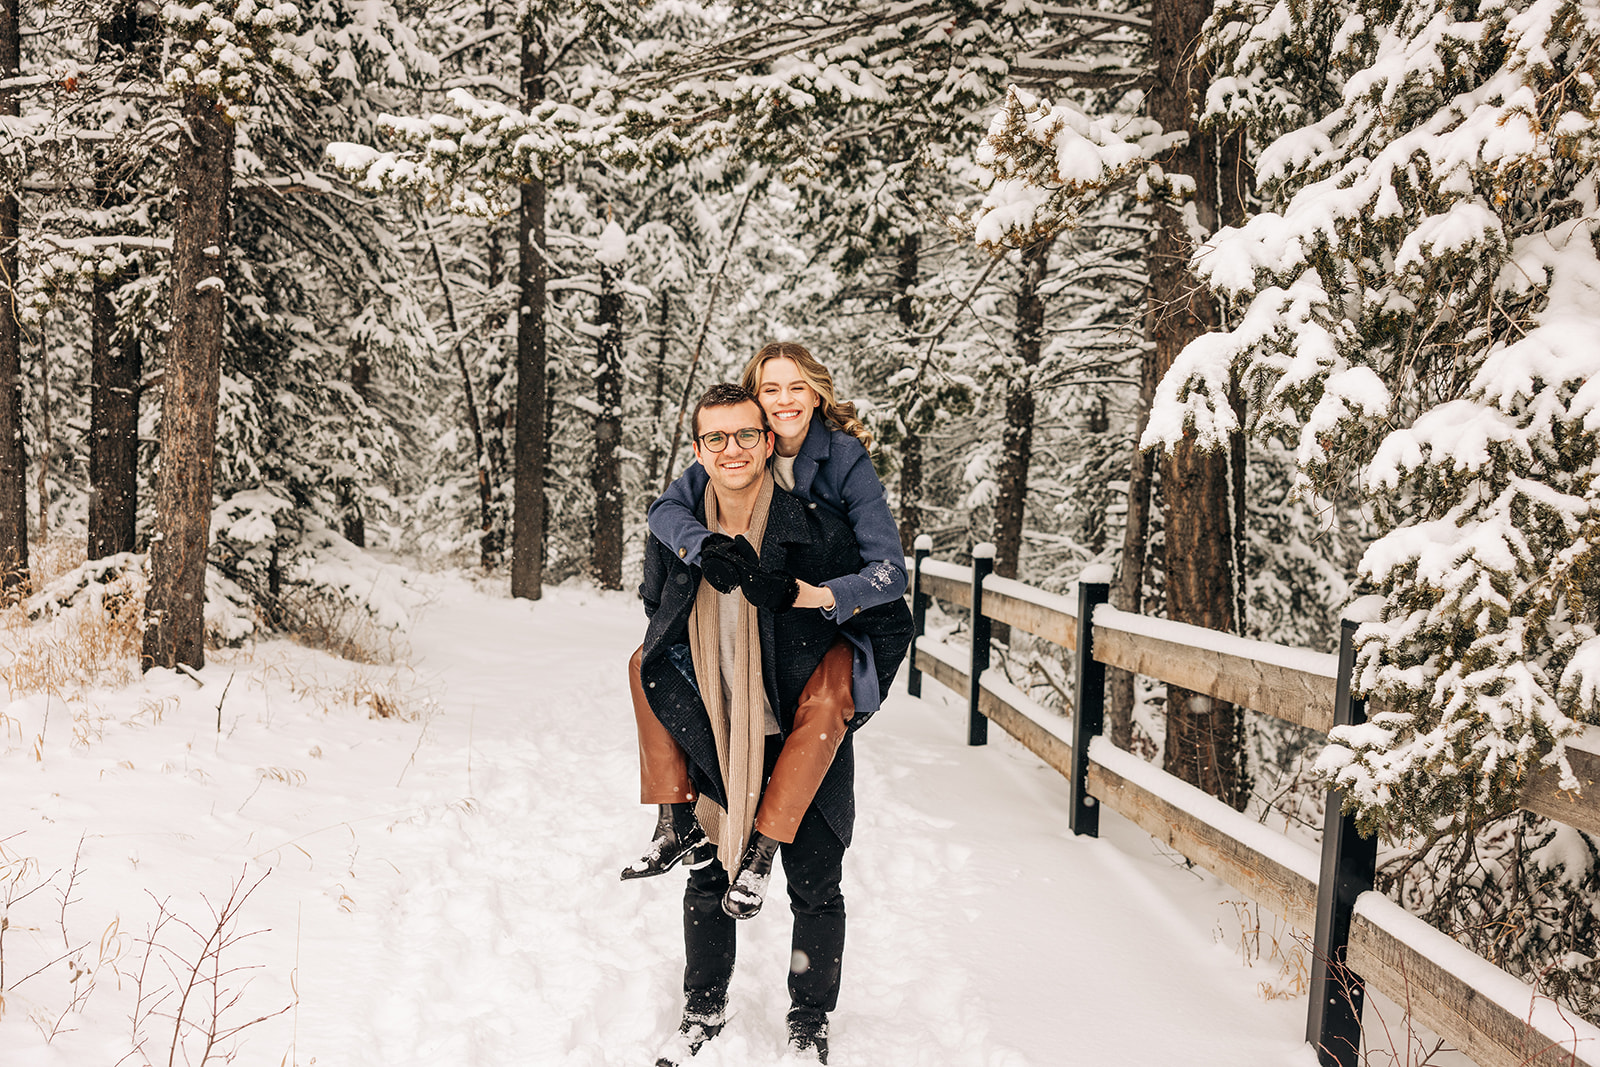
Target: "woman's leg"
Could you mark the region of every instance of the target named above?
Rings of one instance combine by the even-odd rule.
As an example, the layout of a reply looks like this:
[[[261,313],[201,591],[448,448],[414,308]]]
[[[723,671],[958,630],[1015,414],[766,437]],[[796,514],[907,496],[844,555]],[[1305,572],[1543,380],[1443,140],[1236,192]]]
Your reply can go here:
[[[662,724],[648,703],[641,681],[642,647],[630,657],[628,668],[631,694],[636,718],[641,778],[641,804],[669,804],[691,802],[698,798],[690,779],[685,756],[669,732]]]
[[[689,777],[686,757],[652,710],[644,693],[641,677],[642,648],[629,657],[630,688],[635,711],[641,774],[641,803],[658,805],[658,820],[651,840],[643,856],[622,870],[621,877],[625,880],[659,875],[686,860],[692,868],[707,861],[715,854],[694,814],[695,789]]]
[[[839,638],[828,650],[803,689],[796,708],[792,729],[785,739],[766,784],[755,820],[755,830],[737,875],[723,899],[723,910],[736,919],[752,918],[762,908],[773,857],[780,844],[792,844],[845,735],[845,723],[854,713],[852,686],[853,653],[849,643]]]
[[[797,705],[793,723],[759,805],[754,827],[762,834],[780,843],[791,843],[846,733],[845,723],[854,713],[852,682],[853,653],[850,644],[841,637],[834,642],[804,687]]]

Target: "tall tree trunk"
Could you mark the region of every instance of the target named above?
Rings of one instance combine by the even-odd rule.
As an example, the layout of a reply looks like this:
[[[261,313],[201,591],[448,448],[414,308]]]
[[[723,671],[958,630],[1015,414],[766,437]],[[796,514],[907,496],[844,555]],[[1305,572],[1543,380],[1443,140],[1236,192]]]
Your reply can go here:
[[[18,242],[20,230],[20,189],[0,189],[0,603],[10,602],[26,593],[28,580],[28,541],[26,503],[27,462],[22,409],[21,333],[16,310],[15,288],[18,278]],[[0,79],[16,79],[20,73],[20,0],[0,0]],[[0,117],[20,116],[20,88],[0,88]]]
[[[514,447],[514,496],[511,589],[512,596],[537,600],[542,596],[547,508],[545,489],[547,438],[545,310],[547,271],[546,259],[545,184],[542,175],[520,185],[519,233],[516,425]],[[530,110],[544,97],[545,43],[538,26],[524,25],[521,37],[521,83],[524,106]]]
[[[139,328],[130,322],[119,344],[114,292],[129,279],[123,271],[110,278],[94,277],[91,289],[91,401],[88,455],[90,489],[87,526],[87,557],[95,559],[135,550],[138,486],[137,445],[140,380],[143,354]],[[111,49],[130,57],[141,41],[137,4],[127,3],[101,25],[100,40]],[[116,185],[116,162],[102,158],[96,172],[96,200],[103,211],[123,202]]]
[[[1230,450],[1202,451],[1188,438],[1158,458],[1165,507],[1166,601],[1170,619],[1234,633],[1240,624],[1235,589],[1235,523],[1230,481]],[[1159,160],[1167,173],[1191,176],[1196,186],[1194,205],[1201,230],[1214,233],[1218,223],[1218,175],[1215,142],[1196,128],[1192,102],[1204,98],[1207,76],[1195,63],[1196,39],[1210,8],[1210,0],[1172,0],[1151,6],[1151,45],[1156,75],[1148,100],[1151,115],[1168,131],[1188,130],[1189,140]],[[1170,686],[1167,699],[1166,770],[1242,810],[1249,797],[1243,712],[1239,707]],[[1157,377],[1165,375],[1184,345],[1217,324],[1217,305],[1187,269],[1192,249],[1181,212],[1163,203],[1156,208],[1157,229],[1148,251]]]
[[[1014,344],[1023,369],[1009,380],[1006,397],[1006,420],[1002,438],[1002,451],[995,514],[995,574],[1009,578],[1017,578],[1035,417],[1034,372],[1042,356],[1044,303],[1040,290],[1047,274],[1051,241],[1040,241],[1022,252],[1023,276],[1017,296]]]
[[[1153,452],[1138,450],[1138,443],[1146,428],[1157,382],[1154,347],[1142,355],[1138,418],[1134,438],[1134,452],[1128,482],[1123,548],[1112,599],[1118,609],[1137,613],[1142,610],[1155,456]],[[1116,746],[1125,750],[1132,748],[1135,675],[1115,667],[1107,670],[1107,732]]]
[[[621,480],[620,441],[622,430],[622,321],[623,301],[613,264],[600,264],[600,289],[597,324],[602,331],[597,341],[596,397],[599,410],[595,420],[595,439],[591,483],[595,498],[591,567],[594,579],[604,590],[622,589],[623,495]]]
[[[665,403],[665,371],[670,339],[670,291],[664,288],[659,295],[659,311],[656,359],[652,389],[652,412],[650,422],[652,436],[649,469],[645,485],[650,488],[656,485],[664,455],[662,435],[663,429],[661,421]]]
[[[915,542],[921,531],[919,502],[923,491],[922,439],[916,428],[908,423],[901,444],[901,458],[899,482],[900,508],[899,527],[903,552],[909,556],[914,552]],[[912,233],[903,237],[898,253],[895,310],[901,326],[909,332],[916,322],[913,294],[920,272],[920,234]]]
[[[142,348],[137,329],[130,325],[120,345],[117,341],[117,317],[112,295],[121,281],[121,276],[109,279],[95,278],[91,296],[91,409],[88,447],[90,492],[88,513],[87,554],[91,560],[135,549],[137,497],[137,443],[140,376],[142,372]]]
[[[340,482],[340,502],[344,537],[357,547],[365,548],[365,515],[354,478],[342,478]],[[352,347],[349,371],[353,392],[365,402],[368,398],[371,374],[371,362],[364,349],[364,344],[359,342]],[[356,469],[356,456],[350,456],[352,470]]]
[[[38,526],[38,539],[41,546],[49,540],[49,496],[48,485],[51,456],[53,449],[52,410],[52,389],[49,354],[45,331],[41,323],[39,335],[40,386],[39,401],[40,420],[39,463],[37,494],[39,511]]]
[[[1253,193],[1254,172],[1248,160],[1245,131],[1239,130],[1217,140],[1215,147],[1218,162],[1217,201],[1219,227],[1240,226],[1246,221],[1250,197]],[[1246,583],[1243,568],[1244,550],[1248,535],[1247,442],[1244,432],[1236,432],[1229,437],[1230,489],[1233,506],[1232,549],[1232,587],[1236,631],[1243,634],[1246,623]],[[1230,400],[1240,426],[1245,426],[1247,413],[1244,389],[1235,375],[1230,390]],[[1219,320],[1223,328],[1231,328],[1225,306],[1219,306]]]
[[[473,438],[477,485],[480,505],[480,565],[487,570],[499,565],[502,546],[497,524],[493,490],[483,429],[471,376],[465,357],[466,338],[462,335],[454,307],[452,294],[436,242],[430,239],[430,248],[445,305],[447,320],[455,340],[453,348],[462,380],[469,426]]]
[[[151,580],[146,606],[143,654],[144,667],[204,666],[205,575],[212,503],[224,310],[225,253],[229,240],[234,138],[232,127],[212,98],[193,92],[185,98],[176,179],[179,194],[173,245],[172,322],[164,368],[160,460],[156,491],[157,529],[151,544]]]

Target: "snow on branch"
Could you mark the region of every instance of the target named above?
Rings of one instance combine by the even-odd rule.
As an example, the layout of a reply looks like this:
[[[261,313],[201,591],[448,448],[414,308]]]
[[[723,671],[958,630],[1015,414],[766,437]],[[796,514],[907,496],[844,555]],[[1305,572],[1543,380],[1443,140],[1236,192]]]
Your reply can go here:
[[[299,8],[289,3],[274,4],[245,0],[211,2],[206,0],[191,6],[169,2],[162,10],[162,19],[174,30],[176,60],[166,73],[166,86],[175,93],[193,92],[218,98],[228,119],[237,120],[266,73],[275,73],[296,85],[313,86],[318,80],[309,62],[295,50],[292,32],[300,22]]]
[[[1014,86],[1009,88],[975,160],[990,175],[987,195],[970,220],[976,243],[989,250],[1028,246],[1075,226],[1083,206],[1102,189],[1140,171],[1147,163],[1159,127],[1146,119],[1128,118],[1120,122],[1095,119],[1070,103],[1055,104]]]
[[[527,111],[503,103],[480,99],[458,87],[447,95],[453,110],[422,117],[383,115],[379,127],[407,147],[392,151],[346,142],[331,143],[326,150],[331,163],[369,191],[418,191],[430,197],[446,195],[451,212],[483,216],[502,214],[516,206],[511,194],[518,181],[543,175],[550,166],[585,153],[608,155],[637,151],[622,129],[622,116],[548,100]]]

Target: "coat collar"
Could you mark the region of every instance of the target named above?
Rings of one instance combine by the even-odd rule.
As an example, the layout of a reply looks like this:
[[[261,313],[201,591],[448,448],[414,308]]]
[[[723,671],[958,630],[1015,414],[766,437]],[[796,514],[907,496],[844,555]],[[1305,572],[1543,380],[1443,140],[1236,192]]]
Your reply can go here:
[[[830,458],[832,434],[818,409],[813,415],[807,434],[795,459],[794,474],[796,492],[809,496],[819,466]]]

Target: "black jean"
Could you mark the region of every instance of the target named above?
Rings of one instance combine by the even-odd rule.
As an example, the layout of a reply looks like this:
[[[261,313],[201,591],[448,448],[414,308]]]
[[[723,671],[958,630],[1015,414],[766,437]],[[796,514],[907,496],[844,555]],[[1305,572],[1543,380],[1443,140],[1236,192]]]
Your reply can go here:
[[[779,846],[793,918],[792,953],[788,985],[792,1009],[826,1014],[836,1008],[841,980],[846,918],[841,882],[845,848],[814,807],[802,819],[793,842]],[[719,860],[689,873],[684,899],[684,927],[686,956],[684,989],[689,1005],[724,1002],[736,958],[736,929],[738,922],[724,913],[720,902],[729,885],[728,873]],[[766,773],[770,774],[780,746],[770,739],[766,751]]]

